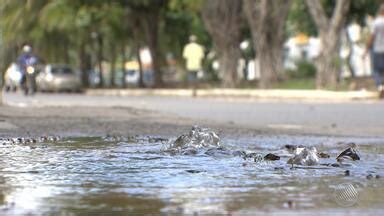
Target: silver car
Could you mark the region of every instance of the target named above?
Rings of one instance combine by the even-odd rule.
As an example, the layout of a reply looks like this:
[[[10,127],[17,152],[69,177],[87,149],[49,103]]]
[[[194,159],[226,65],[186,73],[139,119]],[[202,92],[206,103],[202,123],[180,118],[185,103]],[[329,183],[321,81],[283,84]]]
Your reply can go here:
[[[71,67],[66,65],[61,65],[49,64],[37,75],[36,80],[38,90],[43,91],[71,91],[80,92],[82,89],[82,85],[81,80],[79,74],[74,71]]]

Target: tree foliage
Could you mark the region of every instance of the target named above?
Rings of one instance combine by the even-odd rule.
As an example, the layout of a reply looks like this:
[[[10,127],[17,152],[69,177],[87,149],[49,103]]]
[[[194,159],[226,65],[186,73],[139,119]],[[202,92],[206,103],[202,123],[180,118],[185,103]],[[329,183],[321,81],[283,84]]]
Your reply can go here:
[[[318,33],[315,23],[308,9],[308,7],[305,3],[305,0],[293,0],[291,8],[289,12],[288,19],[287,31],[289,35],[293,35],[299,32],[314,36],[319,34]],[[361,25],[366,25],[365,21],[366,15],[375,16],[380,4],[384,3],[384,0],[352,0],[349,7],[349,12],[346,17],[346,23],[350,23],[355,21]],[[328,17],[330,17],[336,5],[336,0],[319,0],[324,9],[324,11]]]
[[[148,46],[151,51],[156,81],[156,85],[162,85],[162,72],[166,65],[165,57],[169,52],[178,59],[179,65],[183,65],[181,54],[183,46],[188,42],[189,35],[194,34],[198,39],[208,50],[215,49],[219,58],[227,54],[227,59],[234,59],[231,64],[221,59],[222,68],[233,68],[239,55],[238,46],[241,40],[252,38],[252,42],[259,57],[269,58],[262,63],[276,62],[267,70],[262,69],[264,73],[269,74],[268,70],[279,75],[282,71],[280,59],[278,56],[282,56],[282,43],[287,36],[302,32],[312,35],[324,35],[319,27],[319,19],[315,20],[311,14],[313,7],[305,2],[319,2],[324,15],[319,17],[327,17],[326,22],[330,21],[339,0],[192,0],[75,0],[1,0],[0,9],[0,29],[2,42],[0,49],[0,70],[4,71],[5,67],[15,58],[24,43],[30,43],[37,54],[48,62],[66,63],[76,66],[82,70],[84,84],[88,79],[88,71],[95,70],[102,71],[101,62],[105,61],[110,62],[110,70],[112,74],[112,81],[118,68],[122,68],[125,61],[131,58],[137,58],[140,47]],[[341,25],[353,21],[364,24],[366,14],[375,15],[379,6],[384,0],[352,0]],[[227,69],[223,74],[233,74],[224,80],[226,86],[232,86],[237,81],[233,69]],[[242,4],[253,5],[261,8],[257,16],[250,16],[250,7],[238,7]],[[287,19],[285,4],[292,2]],[[247,16],[248,26],[244,21]]]

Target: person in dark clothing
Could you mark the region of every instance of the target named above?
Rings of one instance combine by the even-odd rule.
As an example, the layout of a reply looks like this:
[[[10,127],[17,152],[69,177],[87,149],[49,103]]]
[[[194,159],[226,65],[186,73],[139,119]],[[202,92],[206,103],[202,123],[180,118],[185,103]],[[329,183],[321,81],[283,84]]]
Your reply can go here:
[[[20,83],[26,95],[29,93],[33,94],[35,91],[36,86],[35,83],[35,70],[34,66],[36,65],[38,61],[38,57],[32,53],[32,47],[28,45],[24,45],[23,48],[22,53],[17,59],[17,63],[19,66],[21,70],[22,76],[21,83]]]

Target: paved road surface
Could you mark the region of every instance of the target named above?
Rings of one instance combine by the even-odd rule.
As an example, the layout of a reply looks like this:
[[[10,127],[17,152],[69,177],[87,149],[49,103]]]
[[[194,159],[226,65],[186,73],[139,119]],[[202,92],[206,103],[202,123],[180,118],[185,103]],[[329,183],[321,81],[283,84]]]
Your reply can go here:
[[[25,107],[32,106],[82,106],[105,107],[129,107],[149,110],[191,118],[203,123],[211,121],[219,122],[230,123],[236,126],[259,129],[266,129],[270,128],[300,133],[304,132],[306,133],[356,135],[384,136],[384,101],[344,102],[337,103],[317,102],[300,102],[292,101],[286,102],[239,99],[234,100],[228,99],[165,97],[139,96],[141,97],[127,96],[122,97],[114,96],[90,96],[78,94],[38,94],[32,97],[26,97],[17,93],[7,93],[3,95],[3,99],[6,104]]]

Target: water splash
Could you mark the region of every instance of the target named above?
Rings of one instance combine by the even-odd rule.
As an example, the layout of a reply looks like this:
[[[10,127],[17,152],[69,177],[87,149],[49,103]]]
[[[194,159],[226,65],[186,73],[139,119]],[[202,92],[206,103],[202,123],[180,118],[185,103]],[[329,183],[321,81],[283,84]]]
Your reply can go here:
[[[197,126],[193,126],[189,132],[180,136],[175,140],[170,143],[167,147],[166,151],[177,151],[183,154],[196,154],[198,150],[203,149],[216,148],[220,148],[220,139],[218,135],[213,131],[208,128],[204,128]]]
[[[310,148],[305,147],[303,148],[297,148],[294,156],[287,161],[287,164],[292,164],[310,166],[318,165],[319,163],[319,158],[317,154],[317,149],[314,147],[308,147]]]

